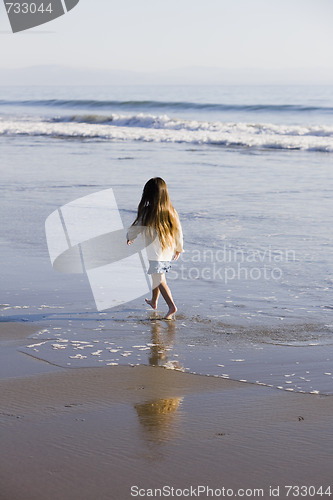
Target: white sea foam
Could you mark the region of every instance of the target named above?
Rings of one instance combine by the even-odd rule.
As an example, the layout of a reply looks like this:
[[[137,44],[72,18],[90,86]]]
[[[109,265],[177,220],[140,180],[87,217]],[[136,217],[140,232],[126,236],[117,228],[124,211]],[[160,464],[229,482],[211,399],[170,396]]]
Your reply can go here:
[[[333,126],[313,126],[279,125],[259,123],[238,123],[208,122],[192,120],[181,120],[170,118],[166,115],[158,116],[143,114],[130,116],[114,115],[101,118],[94,115],[90,118],[85,116],[60,119],[56,121],[32,120],[0,120],[0,135],[21,135],[54,137],[58,138],[103,140],[181,143],[200,145],[216,145],[230,147],[269,148],[278,149],[333,152]]]

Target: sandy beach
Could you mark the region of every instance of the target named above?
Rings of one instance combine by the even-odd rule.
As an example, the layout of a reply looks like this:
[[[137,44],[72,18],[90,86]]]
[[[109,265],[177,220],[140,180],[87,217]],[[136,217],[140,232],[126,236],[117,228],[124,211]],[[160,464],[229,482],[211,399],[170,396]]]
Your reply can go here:
[[[211,490],[221,497],[238,498],[242,493],[263,498],[288,498],[286,486],[294,485],[327,489],[332,479],[331,468],[333,458],[331,417],[333,409],[333,397],[293,393],[247,383],[179,372],[159,367],[137,366],[115,366],[96,368],[61,369],[17,351],[17,345],[26,343],[25,337],[33,332],[33,324],[1,323],[1,346],[12,361],[3,369],[1,384],[1,500],[77,499],[122,500],[138,497],[150,497],[164,487],[165,496],[185,497],[194,492],[202,498],[212,498]]]
[[[152,498],[282,499],[333,500],[333,261],[333,115],[332,2],[218,0],[211,2],[87,2],[71,0],[5,2],[0,25],[4,48],[0,64],[0,190],[1,196],[0,273],[0,500],[124,500]],[[157,232],[159,240],[148,246],[147,231],[136,236],[135,221]],[[157,291],[155,278],[162,271],[168,274],[160,284]]]

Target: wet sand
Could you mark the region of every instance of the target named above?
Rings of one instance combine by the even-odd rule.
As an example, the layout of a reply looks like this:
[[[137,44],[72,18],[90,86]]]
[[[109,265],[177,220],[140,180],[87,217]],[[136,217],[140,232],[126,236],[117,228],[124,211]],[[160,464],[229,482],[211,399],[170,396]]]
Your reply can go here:
[[[17,350],[21,347],[27,345],[27,337],[35,333],[38,328],[35,324],[22,322],[0,322],[0,380],[12,377],[16,377],[36,374],[41,373],[60,371],[60,368],[54,366],[49,363],[41,362],[31,356],[24,356]],[[30,343],[37,342],[30,339]]]
[[[332,445],[333,433],[332,423],[333,397],[293,393],[247,383],[179,372],[159,367],[135,366],[112,366],[99,368],[61,369],[16,352],[16,346],[32,333],[32,325],[1,323],[1,348],[12,356],[2,373],[0,413],[1,429],[1,465],[0,470],[1,500],[77,500],[124,500],[134,498],[140,487],[149,498],[149,489],[168,487],[183,490],[200,486],[220,490],[224,487],[234,490],[234,499],[239,488],[262,490],[261,498],[272,498],[269,487],[280,488],[279,498],[287,498],[285,485],[328,486],[332,480],[333,449]],[[199,498],[212,498],[203,493]]]

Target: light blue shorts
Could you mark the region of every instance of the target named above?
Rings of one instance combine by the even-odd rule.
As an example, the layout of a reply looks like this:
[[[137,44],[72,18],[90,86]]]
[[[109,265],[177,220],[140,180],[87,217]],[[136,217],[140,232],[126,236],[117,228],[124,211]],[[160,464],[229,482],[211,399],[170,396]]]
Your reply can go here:
[[[157,274],[164,273],[168,272],[171,268],[171,266],[170,261],[155,261],[149,260],[149,268],[147,273],[150,275],[153,274]]]

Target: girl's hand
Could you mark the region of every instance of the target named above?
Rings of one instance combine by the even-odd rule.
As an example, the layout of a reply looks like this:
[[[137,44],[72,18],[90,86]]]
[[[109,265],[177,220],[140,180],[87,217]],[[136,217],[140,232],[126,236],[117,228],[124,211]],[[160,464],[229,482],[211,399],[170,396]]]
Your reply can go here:
[[[127,240],[127,245],[131,245],[134,241],[135,240]]]
[[[180,252],[175,252],[175,254],[173,258],[173,260],[176,260],[174,261],[178,260],[179,256],[180,256]]]

